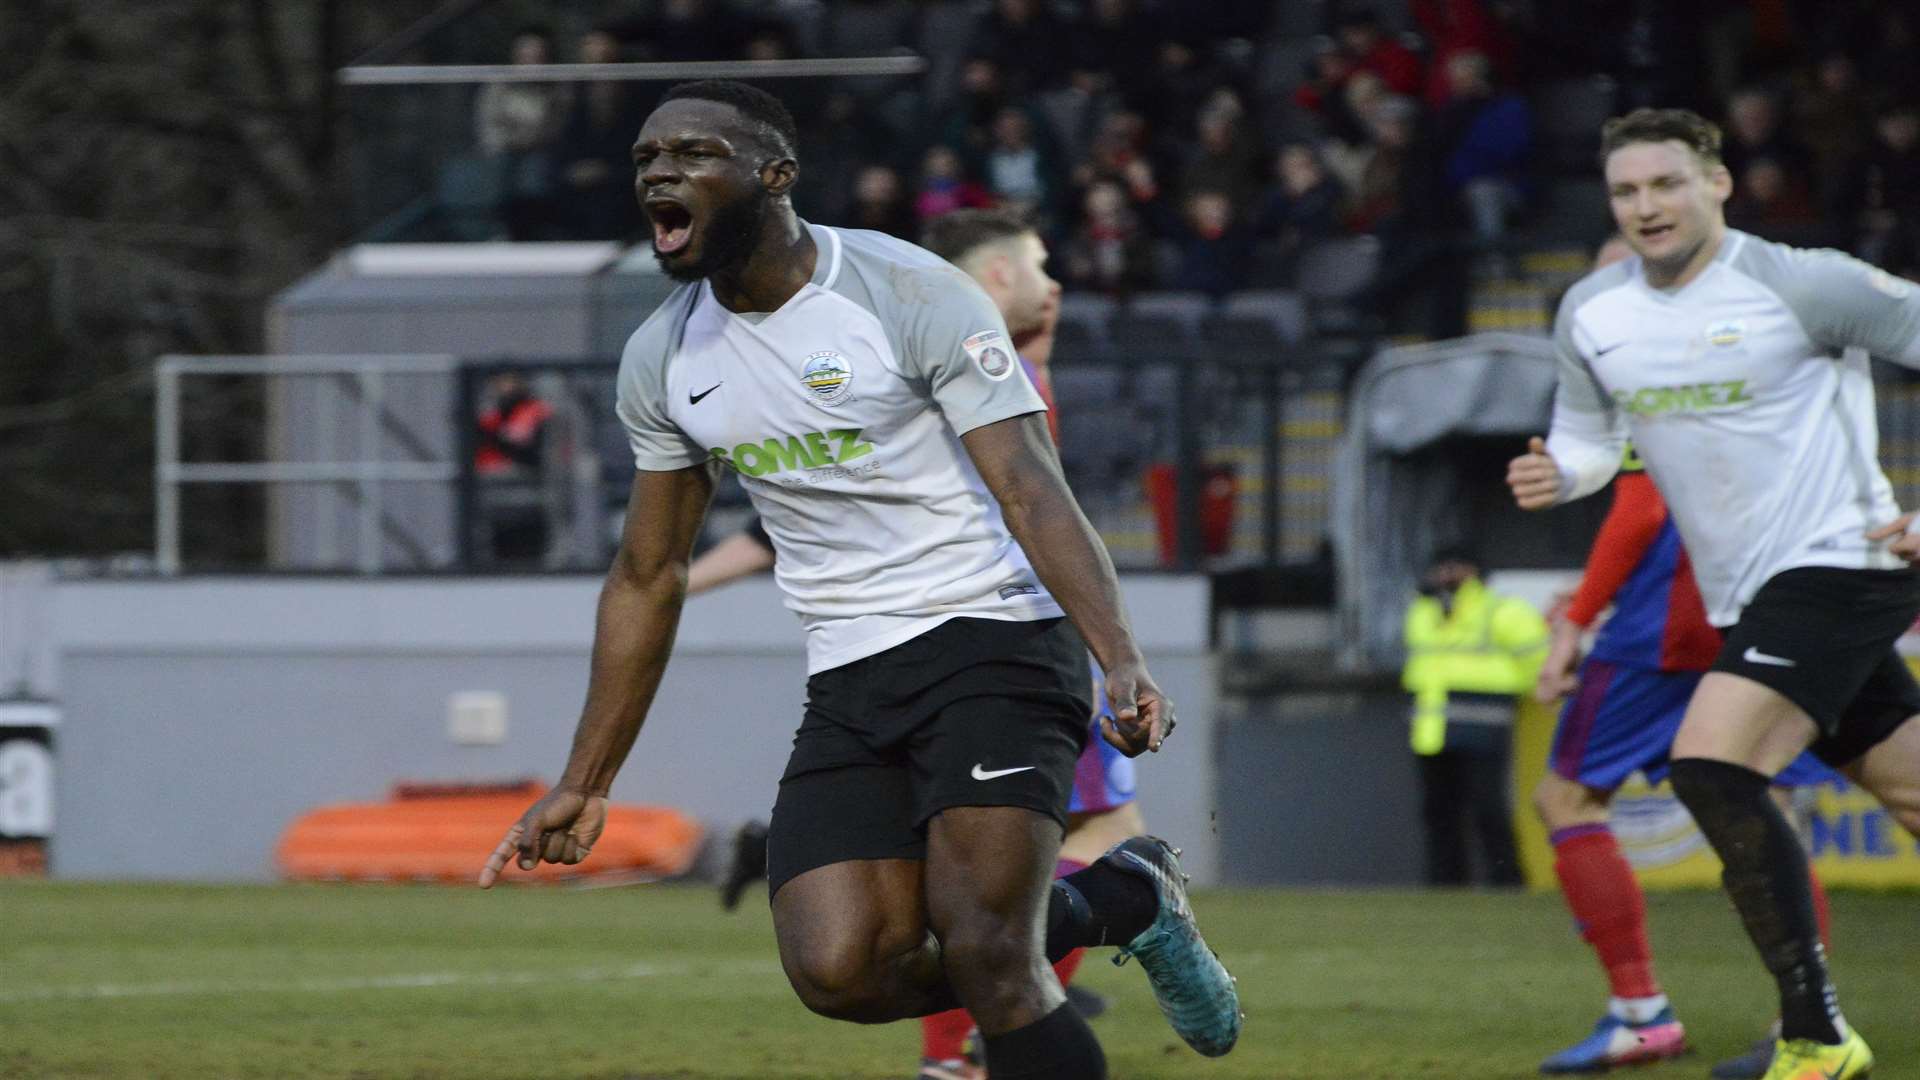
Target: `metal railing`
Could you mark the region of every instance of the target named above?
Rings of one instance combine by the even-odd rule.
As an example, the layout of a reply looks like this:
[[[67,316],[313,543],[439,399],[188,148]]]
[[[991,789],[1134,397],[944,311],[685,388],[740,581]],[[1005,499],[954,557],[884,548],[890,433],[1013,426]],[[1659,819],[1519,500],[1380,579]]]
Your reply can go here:
[[[461,464],[441,457],[406,460],[382,459],[382,434],[396,419],[388,407],[388,378],[452,375],[460,365],[456,357],[440,355],[167,356],[156,362],[155,554],[158,571],[170,575],[181,572],[181,489],[186,484],[345,485],[353,492],[357,514],[356,569],[372,575],[383,570],[383,503],[391,483],[455,483],[461,474]],[[313,377],[340,380],[350,386],[345,398],[353,404],[353,457],[319,461],[189,462],[182,461],[182,382],[186,377]]]

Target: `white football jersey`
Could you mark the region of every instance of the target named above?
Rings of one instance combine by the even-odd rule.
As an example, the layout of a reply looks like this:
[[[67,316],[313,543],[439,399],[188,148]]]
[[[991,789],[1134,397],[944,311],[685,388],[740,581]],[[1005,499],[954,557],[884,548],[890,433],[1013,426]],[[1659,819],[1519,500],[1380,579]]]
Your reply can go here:
[[[960,440],[965,431],[1046,408],[1022,370],[997,307],[970,277],[928,251],[880,233],[807,225],[819,249],[814,278],[774,313],[738,315],[717,303],[707,282],[680,286],[635,333],[626,346],[618,381],[618,410],[641,470],[674,470],[717,460],[737,472],[776,548],[776,578],[807,631],[809,673],[837,667],[904,642],[956,616],[1022,621],[1061,616],[1061,609],[1037,579]]]
[[[1602,488],[1615,472],[1628,434],[1673,513],[1713,624],[1728,627],[1767,579],[1789,568],[1809,566],[1889,570],[1906,564],[1863,534],[1901,513],[1877,459],[1878,432],[1868,354],[1920,368],[1920,289],[1836,251],[1796,249],[1729,229],[1713,262],[1685,287],[1663,290],[1648,285],[1637,257],[1595,271],[1568,291],[1554,324],[1560,377],[1547,449],[1562,471],[1561,502]]]

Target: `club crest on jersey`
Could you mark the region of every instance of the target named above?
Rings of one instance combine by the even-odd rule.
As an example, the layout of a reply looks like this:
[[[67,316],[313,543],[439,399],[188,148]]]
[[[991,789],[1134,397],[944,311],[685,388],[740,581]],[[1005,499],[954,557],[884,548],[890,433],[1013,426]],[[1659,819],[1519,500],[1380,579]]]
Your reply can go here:
[[[998,381],[1007,377],[1014,365],[1010,347],[1002,333],[997,330],[986,330],[974,334],[963,340],[962,345],[965,352],[989,378]]]
[[[1727,347],[1738,344],[1744,337],[1747,328],[1743,319],[1729,319],[1710,324],[1706,329],[1705,336],[1709,343],[1717,347]]]
[[[829,406],[838,404],[847,399],[851,392],[853,373],[849,364],[837,351],[823,350],[807,355],[800,378],[815,403]]]

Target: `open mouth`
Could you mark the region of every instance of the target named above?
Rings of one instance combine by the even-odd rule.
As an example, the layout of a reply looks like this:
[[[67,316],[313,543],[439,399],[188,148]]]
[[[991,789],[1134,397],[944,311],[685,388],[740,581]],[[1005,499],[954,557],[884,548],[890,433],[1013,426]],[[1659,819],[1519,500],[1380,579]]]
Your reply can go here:
[[[1674,227],[1668,224],[1644,227],[1639,230],[1639,235],[1646,241],[1653,241],[1670,234]]]
[[[664,255],[673,255],[687,247],[691,239],[692,214],[682,205],[672,200],[648,200],[646,207],[654,232],[654,242],[657,253]]]

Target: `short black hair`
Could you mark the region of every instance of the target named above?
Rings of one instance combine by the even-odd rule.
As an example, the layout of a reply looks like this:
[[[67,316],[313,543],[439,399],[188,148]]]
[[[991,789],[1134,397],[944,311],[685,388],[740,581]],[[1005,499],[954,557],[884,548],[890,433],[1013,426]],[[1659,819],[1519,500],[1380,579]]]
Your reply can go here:
[[[677,84],[669,89],[661,100],[661,104],[676,100],[693,99],[712,101],[731,106],[762,128],[773,149],[784,156],[793,157],[797,156],[798,136],[797,125],[790,111],[777,97],[761,89],[733,80],[702,80]]]
[[[950,262],[957,264],[981,246],[1021,236],[1035,231],[1034,226],[1019,215],[1009,211],[993,209],[961,209],[936,217],[926,226],[921,245]]]
[[[1697,113],[1684,109],[1643,108],[1605,122],[1602,128],[1601,165],[1615,151],[1625,146],[1640,143],[1681,142],[1709,167],[1722,164],[1722,132],[1720,128]]]
[[[1427,561],[1427,568],[1430,569],[1441,564],[1452,562],[1464,563],[1471,566],[1477,571],[1484,570],[1484,564],[1476,552],[1470,547],[1460,544],[1450,544],[1437,547]]]

